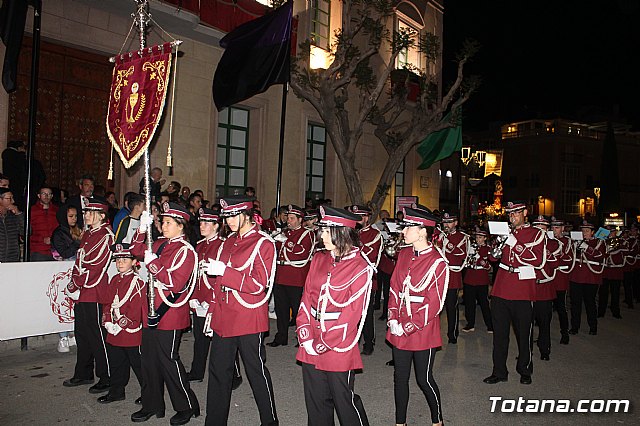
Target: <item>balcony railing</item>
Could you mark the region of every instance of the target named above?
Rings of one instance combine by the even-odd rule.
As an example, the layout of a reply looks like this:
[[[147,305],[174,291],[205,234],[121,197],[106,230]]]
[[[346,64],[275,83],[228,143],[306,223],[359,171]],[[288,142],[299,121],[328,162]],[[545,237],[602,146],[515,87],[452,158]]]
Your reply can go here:
[[[571,126],[563,124],[556,125],[543,128],[518,129],[501,133],[501,139],[510,139],[526,137],[558,135],[567,136],[581,137],[599,140],[603,140],[606,136],[606,132],[597,131],[582,127]]]

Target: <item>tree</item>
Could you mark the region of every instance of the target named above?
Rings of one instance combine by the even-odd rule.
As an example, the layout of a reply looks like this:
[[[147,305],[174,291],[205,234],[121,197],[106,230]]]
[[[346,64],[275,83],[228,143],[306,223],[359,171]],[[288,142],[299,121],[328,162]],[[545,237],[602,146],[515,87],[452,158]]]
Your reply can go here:
[[[439,96],[437,75],[408,66],[396,71],[396,58],[405,49],[418,49],[427,59],[427,71],[440,58],[440,39],[431,33],[418,34],[410,30],[390,31],[396,0],[341,0],[342,6],[341,28],[333,36],[331,48],[331,65],[326,69],[309,69],[311,41],[307,40],[301,42],[298,55],[292,66],[291,85],[295,94],[313,106],[323,122],[340,162],[351,202],[364,205],[368,200],[376,215],[384,202],[395,174],[407,154],[431,133],[458,124],[461,106],[467,101],[479,82],[478,78],[463,78],[464,67],[476,52],[479,46],[474,42],[466,42],[457,58],[457,78],[443,96]],[[371,125],[375,136],[382,144],[389,156],[373,195],[365,197],[355,161],[365,125]],[[418,84],[419,94],[414,102],[408,99],[410,84]],[[452,112],[450,120],[442,120],[447,112]],[[390,85],[390,76],[395,81]]]

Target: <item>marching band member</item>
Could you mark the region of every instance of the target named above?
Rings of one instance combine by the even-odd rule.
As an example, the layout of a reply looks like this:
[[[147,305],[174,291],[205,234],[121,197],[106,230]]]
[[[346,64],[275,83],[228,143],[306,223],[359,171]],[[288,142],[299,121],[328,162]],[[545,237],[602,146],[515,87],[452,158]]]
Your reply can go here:
[[[571,321],[571,327],[569,334],[577,334],[580,327],[583,301],[587,315],[587,320],[590,328],[589,335],[597,335],[597,321],[596,296],[598,288],[602,281],[602,273],[604,269],[605,249],[602,240],[594,238],[594,225],[584,220],[580,227],[584,240],[575,242],[576,248],[576,262],[570,277]]]
[[[468,235],[457,229],[459,216],[444,212],[442,216],[443,233],[439,235],[438,245],[445,255],[449,265],[450,277],[448,289],[445,304],[447,316],[448,329],[447,334],[449,344],[456,344],[459,333],[458,325],[459,321],[458,298],[459,289],[462,288],[462,271],[465,266],[465,262],[470,244],[470,240]]]
[[[199,260],[198,277],[194,291],[189,302],[193,316],[194,354],[190,372],[187,374],[188,380],[201,382],[204,378],[207,359],[209,352],[211,339],[204,334],[204,325],[206,316],[212,296],[214,278],[207,275],[204,270],[204,266],[208,261],[216,258],[218,250],[223,240],[220,236],[219,211],[201,207],[198,214],[200,233],[204,238],[197,243],[196,250]],[[233,389],[237,388],[242,382],[237,355],[234,371]]]
[[[271,292],[275,270],[275,248],[273,240],[254,223],[253,198],[242,196],[232,196],[220,200],[221,210],[220,216],[224,219],[232,232],[220,246],[215,260],[209,262],[206,266],[207,274],[217,276],[213,289],[213,296],[205,322],[205,333],[212,337],[208,380],[206,425],[226,425],[228,421],[236,352],[240,353],[259,413],[262,425],[278,425],[272,382],[269,371],[266,366],[266,357],[263,333],[269,329],[268,302]]]
[[[277,317],[277,332],[273,341],[266,345],[273,347],[288,344],[288,329],[290,325],[290,310],[291,312],[291,322],[295,323],[305,280],[307,275],[315,244],[315,235],[312,230],[302,227],[304,212],[302,208],[295,205],[289,205],[287,211],[287,228],[274,237],[276,241],[277,259],[277,264],[274,293],[275,309]]]
[[[369,207],[358,205],[354,205],[346,209],[357,215],[360,219],[357,225],[359,238],[361,245],[361,251],[367,258],[372,266],[377,269],[382,254],[383,244],[383,239],[380,231],[369,223],[372,211]],[[375,274],[372,281],[371,299],[369,302],[362,334],[363,336],[363,342],[362,355],[370,355],[374,352],[375,336],[375,330],[373,317],[375,293],[378,288]]]
[[[537,343],[540,353],[540,359],[549,361],[551,348],[550,330],[553,310],[553,302],[557,297],[554,281],[560,259],[556,257],[561,248],[559,241],[552,238],[548,238],[547,233],[550,222],[546,217],[539,215],[531,224],[544,232],[545,239],[546,261],[543,268],[536,270],[537,283],[536,286],[536,298],[534,304],[534,319],[538,326],[539,331]]]
[[[430,242],[437,219],[427,210],[420,207],[404,209],[403,232],[404,242],[412,245],[412,249],[404,249],[399,253],[397,263],[391,281],[389,306],[387,339],[392,346],[395,367],[394,376],[395,416],[397,425],[406,425],[406,418],[409,396],[409,378],[413,361],[416,380],[426,399],[431,413],[431,420],[434,425],[441,425],[443,420],[439,389],[433,376],[433,367],[436,351],[442,345],[439,314],[444,306],[450,274],[445,258]]]
[[[188,423],[191,417],[197,417],[200,413],[199,403],[189,384],[184,367],[179,355],[179,348],[183,330],[190,326],[189,306],[188,302],[194,288],[198,265],[196,253],[188,241],[189,230],[188,225],[190,216],[185,207],[177,203],[165,202],[163,206],[162,219],[162,237],[153,243],[152,250],[148,250],[145,241],[146,232],[153,223],[153,216],[146,211],[142,214],[140,227],[134,235],[131,245],[131,252],[138,257],[143,256],[148,272],[154,279],[154,304],[157,317],[145,318],[142,333],[142,371],[144,385],[142,389],[142,408],[131,415],[132,422],[143,422],[154,416],[162,418],[165,412],[164,395],[164,386],[166,386],[176,413],[170,420],[171,425],[179,425]]]
[[[640,262],[638,262],[640,251],[640,242],[638,239],[638,225],[634,223],[631,226],[629,232],[625,232],[623,235],[625,239],[627,248],[627,253],[625,257],[625,265],[623,275],[624,295],[625,293],[624,301],[628,308],[633,309],[634,307],[634,295],[637,300],[640,295],[635,287],[638,281],[638,276],[640,269]]]
[[[110,382],[110,369],[105,339],[106,331],[101,325],[102,310],[100,305],[107,303],[108,268],[111,255],[109,248],[113,243],[114,236],[107,221],[108,206],[106,202],[95,198],[89,198],[84,208],[84,223],[89,229],[84,232],[72,271],[71,281],[67,287],[67,292],[72,299],[77,300],[74,306],[74,329],[77,345],[77,359],[73,378],[64,381],[63,386],[70,387],[93,383],[94,374],[93,370],[95,361],[95,372],[99,379],[98,383],[89,388],[89,393],[102,393],[109,390]]]
[[[370,299],[372,278],[374,269],[358,246],[358,235],[354,228],[360,217],[346,210],[323,205],[320,209],[321,236],[325,249],[316,253],[311,263],[297,317],[297,334],[300,344],[296,358],[302,365],[305,400],[308,416],[308,425],[334,425],[334,408],[342,425],[369,425],[360,396],[354,393],[355,370],[362,369],[363,363],[357,346]]]
[[[494,384],[508,380],[508,371],[506,363],[508,358],[509,338],[512,324],[515,332],[519,352],[516,369],[521,376],[520,384],[532,384],[531,376],[533,371],[532,350],[533,302],[536,297],[536,278],[535,269],[543,268],[545,261],[545,237],[543,231],[526,223],[527,209],[523,202],[508,202],[505,209],[509,216],[511,230],[502,248],[498,272],[492,291],[491,308],[494,331],[493,340],[493,370],[491,375],[483,380],[486,384]]]
[[[566,305],[566,301],[569,284],[569,276],[575,264],[575,247],[570,238],[564,234],[564,222],[552,216],[550,221],[554,236],[553,238],[557,241],[559,246],[555,251],[551,252],[556,261],[556,273],[553,282],[556,292],[556,297],[553,304],[559,320],[561,336],[560,344],[569,344],[569,323]]]
[[[619,232],[614,228],[610,226],[610,233],[605,243],[606,250],[605,259],[605,267],[602,276],[602,283],[599,288],[598,307],[598,317],[604,317],[605,315],[610,293],[611,293],[611,303],[610,308],[614,318],[621,319],[620,310],[620,287],[624,276],[625,256],[628,250],[623,239],[617,233]]]
[[[125,399],[125,388],[129,381],[132,368],[140,385],[144,387],[141,369],[141,359],[142,323],[146,313],[146,285],[136,272],[137,261],[130,251],[128,243],[112,244],[111,248],[118,273],[112,277],[107,290],[109,303],[104,307],[103,318],[103,325],[107,331],[107,348],[111,369],[111,385],[108,393],[98,398],[97,401],[104,404]],[[138,398],[135,402],[140,405],[142,398]]]
[[[475,239],[475,245],[471,244],[469,248],[469,256],[474,259],[468,266],[463,278],[464,288],[464,292],[465,314],[467,325],[461,329],[465,332],[475,331],[476,303],[480,306],[484,322],[489,333],[493,333],[493,328],[491,320],[491,313],[489,305],[488,293],[490,281],[489,273],[491,266],[489,259],[490,250],[486,242],[488,234],[485,230],[476,229],[474,237]]]

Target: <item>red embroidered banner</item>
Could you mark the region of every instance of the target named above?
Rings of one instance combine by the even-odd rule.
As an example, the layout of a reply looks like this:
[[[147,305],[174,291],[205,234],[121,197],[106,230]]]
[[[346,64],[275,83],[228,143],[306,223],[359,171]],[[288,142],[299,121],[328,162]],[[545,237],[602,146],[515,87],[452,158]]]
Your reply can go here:
[[[131,167],[140,158],[151,142],[163,113],[170,73],[172,53],[171,43],[161,45],[145,48],[141,54],[137,51],[127,53],[116,56],[116,63],[113,71],[106,125],[108,135],[114,148],[118,153],[126,168]]]

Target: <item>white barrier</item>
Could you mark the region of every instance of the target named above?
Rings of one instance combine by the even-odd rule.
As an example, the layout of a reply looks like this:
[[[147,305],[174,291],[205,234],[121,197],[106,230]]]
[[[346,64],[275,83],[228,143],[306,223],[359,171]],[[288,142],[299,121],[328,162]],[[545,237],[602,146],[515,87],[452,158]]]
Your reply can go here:
[[[70,279],[61,277],[73,266],[73,261],[53,261],[49,262],[13,263],[0,263],[0,341],[32,336],[36,336],[73,330],[73,313],[69,300],[62,292]],[[113,261],[108,270],[110,278],[117,272]],[[146,279],[146,269],[142,267],[140,276]],[[54,281],[56,275],[61,279]]]

